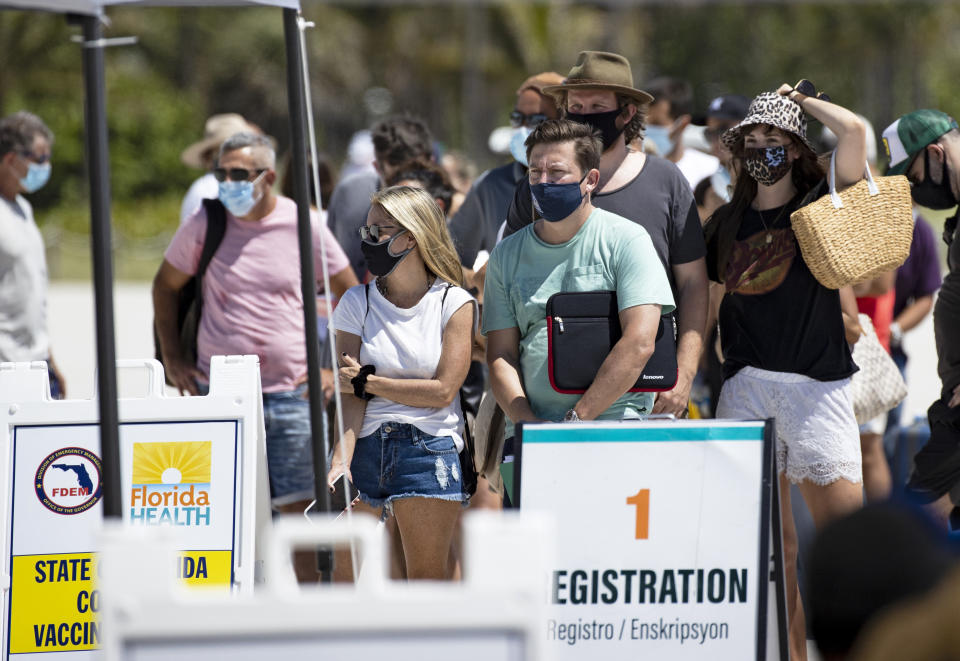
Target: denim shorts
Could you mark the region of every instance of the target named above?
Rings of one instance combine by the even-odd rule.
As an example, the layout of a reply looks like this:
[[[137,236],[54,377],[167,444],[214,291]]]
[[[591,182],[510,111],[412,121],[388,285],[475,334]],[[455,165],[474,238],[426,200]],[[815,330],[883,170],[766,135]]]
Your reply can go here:
[[[411,424],[385,422],[373,433],[357,440],[351,464],[353,483],[358,490],[362,501],[375,508],[386,506],[387,511],[393,500],[413,497],[430,498],[468,503],[469,497],[463,490],[459,457],[453,438],[449,436],[430,436]]]
[[[305,500],[311,500],[314,496],[314,474],[309,400],[305,399],[308,384],[303,384],[291,391],[263,393],[263,402],[268,470],[272,505],[282,505]]]

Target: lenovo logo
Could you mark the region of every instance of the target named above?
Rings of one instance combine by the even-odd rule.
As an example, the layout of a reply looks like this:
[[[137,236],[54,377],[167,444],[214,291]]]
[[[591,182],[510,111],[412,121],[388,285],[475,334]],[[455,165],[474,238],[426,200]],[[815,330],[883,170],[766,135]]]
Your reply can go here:
[[[664,379],[664,375],[647,375],[646,374],[642,375],[642,380],[660,380]]]

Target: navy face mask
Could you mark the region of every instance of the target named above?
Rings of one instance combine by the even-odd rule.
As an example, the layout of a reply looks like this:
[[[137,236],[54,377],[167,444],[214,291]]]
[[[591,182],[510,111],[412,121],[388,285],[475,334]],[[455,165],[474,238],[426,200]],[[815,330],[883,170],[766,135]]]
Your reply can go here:
[[[533,204],[538,213],[548,222],[560,222],[575,212],[582,202],[583,196],[580,190],[580,185],[587,176],[586,173],[579,182],[563,184],[557,183],[542,183],[531,185]]]
[[[612,145],[623,132],[625,128],[617,128],[616,121],[623,111],[620,107],[618,109],[606,112],[588,114],[566,113],[566,119],[589,126],[601,132],[602,142],[604,152]]]

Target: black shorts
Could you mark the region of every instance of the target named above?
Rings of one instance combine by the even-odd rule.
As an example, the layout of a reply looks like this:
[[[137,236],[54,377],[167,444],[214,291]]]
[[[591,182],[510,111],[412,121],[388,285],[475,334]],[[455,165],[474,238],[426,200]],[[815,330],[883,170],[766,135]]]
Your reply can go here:
[[[907,491],[921,502],[928,503],[936,501],[949,492],[954,505],[960,504],[960,407],[948,408],[946,399],[939,399],[928,409],[928,416],[931,432],[930,439],[914,458],[914,469],[907,485]]]

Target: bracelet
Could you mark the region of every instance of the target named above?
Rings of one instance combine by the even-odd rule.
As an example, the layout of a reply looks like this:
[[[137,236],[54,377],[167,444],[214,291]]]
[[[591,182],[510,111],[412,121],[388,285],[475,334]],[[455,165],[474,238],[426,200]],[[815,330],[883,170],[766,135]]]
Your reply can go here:
[[[365,365],[360,368],[358,375],[350,380],[354,388],[354,395],[358,398],[368,401],[372,399],[374,395],[366,392],[365,390],[367,379],[369,375],[375,374],[376,370],[375,365]]]

